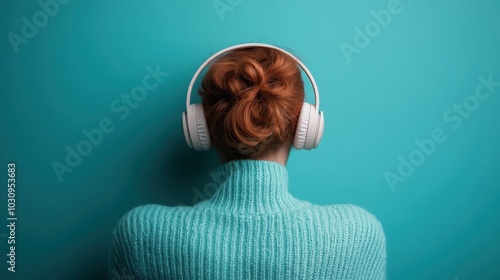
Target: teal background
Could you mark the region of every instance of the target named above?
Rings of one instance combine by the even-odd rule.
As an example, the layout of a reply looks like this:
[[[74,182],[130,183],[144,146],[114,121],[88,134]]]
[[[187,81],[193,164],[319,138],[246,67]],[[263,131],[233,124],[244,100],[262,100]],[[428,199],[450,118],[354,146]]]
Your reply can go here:
[[[42,9],[36,2],[7,0],[0,3],[1,27],[0,176],[1,219],[0,234],[0,279],[105,279],[111,231],[118,219],[133,206],[148,203],[160,203],[168,205],[189,204],[212,191],[209,172],[219,165],[215,152],[195,152],[186,146],[182,133],[181,112],[185,110],[185,92],[195,69],[210,55],[229,45],[253,41],[274,44],[285,47],[301,58],[313,73],[319,87],[326,124],[323,141],[318,149],[309,152],[293,151],[288,165],[291,180],[290,191],[297,197],[317,204],[352,203],[366,208],[382,221],[387,237],[388,279],[500,279],[500,182],[500,132],[500,86],[455,130],[442,114],[474,93],[480,75],[500,82],[500,2],[491,0],[471,1],[400,1],[402,11],[375,35],[368,45],[352,55],[350,64],[339,47],[342,42],[354,45],[355,27],[364,28],[373,18],[369,11],[385,9],[390,1],[233,1],[221,19],[211,1],[74,1],[59,5],[59,11],[16,53],[7,36],[10,31],[21,36],[22,16],[32,20],[34,14]],[[84,137],[81,131],[97,128],[102,118],[109,118],[115,127],[71,173],[65,173],[60,183],[51,165],[55,161],[65,164],[66,146],[75,147]],[[435,128],[442,128],[447,136],[414,172],[391,190],[384,176],[385,171],[397,173],[399,154],[406,158],[416,147],[415,139],[429,138]],[[15,162],[17,181],[16,273],[7,272],[6,255],[7,162]],[[168,76],[122,120],[110,107],[113,101],[142,83],[148,65],[154,68],[157,64]]]

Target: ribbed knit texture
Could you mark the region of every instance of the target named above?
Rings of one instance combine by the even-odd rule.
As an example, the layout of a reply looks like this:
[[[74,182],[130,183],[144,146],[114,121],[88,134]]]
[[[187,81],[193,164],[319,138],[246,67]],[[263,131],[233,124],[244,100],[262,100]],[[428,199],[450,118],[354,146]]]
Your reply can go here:
[[[159,279],[201,279],[205,280],[246,279],[386,279],[386,239],[380,222],[371,213],[360,207],[350,204],[319,206],[293,197],[288,191],[288,173],[286,167],[273,161],[255,160],[236,160],[221,165],[211,174],[218,186],[213,196],[193,206],[178,206],[172,207],[155,204],[138,206],[130,210],[120,219],[113,232],[109,258],[109,277],[116,280]],[[313,192],[315,186],[307,186]]]

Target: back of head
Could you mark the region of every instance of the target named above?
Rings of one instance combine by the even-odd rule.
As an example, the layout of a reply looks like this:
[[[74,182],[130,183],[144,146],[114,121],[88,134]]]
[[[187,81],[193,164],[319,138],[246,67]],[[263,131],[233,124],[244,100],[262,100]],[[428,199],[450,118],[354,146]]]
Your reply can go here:
[[[263,47],[248,47],[241,49],[234,50],[215,61],[204,76],[200,91],[211,141],[215,147],[225,154],[230,159],[257,159],[268,154],[285,145],[291,147],[294,137],[301,108],[304,101],[304,87],[299,68],[295,60],[279,50]]]

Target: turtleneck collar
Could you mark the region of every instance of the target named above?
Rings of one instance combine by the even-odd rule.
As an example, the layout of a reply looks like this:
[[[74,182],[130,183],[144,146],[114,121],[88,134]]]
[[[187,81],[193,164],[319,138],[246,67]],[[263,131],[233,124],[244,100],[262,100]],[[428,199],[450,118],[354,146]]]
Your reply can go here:
[[[232,160],[217,167],[211,175],[217,185],[217,189],[212,197],[194,206],[215,208],[224,212],[245,213],[250,214],[283,212],[295,209],[303,206],[303,202],[295,198],[289,193],[288,186],[288,172],[285,166],[277,162],[264,160]]]

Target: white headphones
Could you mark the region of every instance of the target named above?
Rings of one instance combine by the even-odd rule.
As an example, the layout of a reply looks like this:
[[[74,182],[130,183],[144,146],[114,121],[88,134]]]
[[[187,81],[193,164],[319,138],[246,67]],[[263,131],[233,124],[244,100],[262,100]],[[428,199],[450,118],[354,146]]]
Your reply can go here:
[[[182,119],[184,135],[188,146],[197,150],[210,150],[211,142],[202,103],[194,104],[190,104],[190,100],[193,86],[199,75],[206,66],[220,56],[232,50],[249,47],[264,47],[276,49],[288,55],[297,62],[307,75],[312,85],[315,96],[315,106],[304,101],[300,114],[294,140],[294,148],[298,150],[303,149],[309,150],[317,147],[322,137],[324,129],[324,117],[323,112],[319,111],[319,92],[315,81],[312,75],[305,65],[296,57],[290,53],[278,47],[266,44],[258,43],[246,43],[232,46],[224,49],[216,53],[210,57],[198,68],[191,81],[187,92],[186,105],[186,112],[182,112]]]

